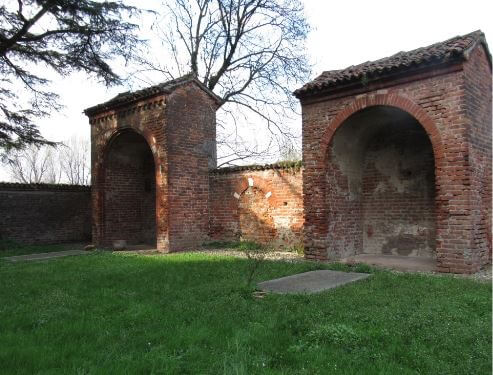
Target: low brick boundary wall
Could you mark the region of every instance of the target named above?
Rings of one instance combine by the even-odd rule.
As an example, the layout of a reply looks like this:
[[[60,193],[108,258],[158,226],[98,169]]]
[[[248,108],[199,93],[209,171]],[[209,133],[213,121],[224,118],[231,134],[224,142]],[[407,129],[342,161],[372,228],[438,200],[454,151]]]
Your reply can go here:
[[[89,186],[38,184],[0,183],[0,240],[11,240],[26,244],[49,244],[69,242],[91,242],[91,194]]]
[[[210,240],[250,240],[262,243],[270,243],[280,247],[290,247],[302,245],[303,211],[302,182],[303,169],[298,161],[293,163],[283,163],[261,166],[246,166],[223,168],[217,169],[210,172]]]

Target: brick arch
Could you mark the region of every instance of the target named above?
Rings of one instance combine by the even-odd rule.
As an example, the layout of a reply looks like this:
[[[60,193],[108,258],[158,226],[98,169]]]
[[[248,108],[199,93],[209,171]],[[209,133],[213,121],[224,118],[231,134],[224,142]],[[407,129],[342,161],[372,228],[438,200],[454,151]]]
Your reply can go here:
[[[274,196],[275,188],[273,188],[272,183],[269,179],[265,179],[260,177],[248,176],[243,178],[236,183],[235,190],[239,197],[239,200],[243,194],[251,187],[249,184],[248,179],[251,178],[253,179],[254,183],[252,187],[260,190],[263,192],[265,199],[269,201],[269,203],[273,208],[279,205],[278,199]],[[267,197],[264,195],[270,193],[272,194]]]
[[[106,170],[108,163],[110,153],[114,144],[122,135],[130,133],[137,136],[143,140],[151,153],[154,164],[154,175],[155,197],[154,201],[155,219],[155,232],[154,236],[157,241],[159,220],[158,207],[159,200],[162,195],[159,189],[159,178],[158,174],[159,170],[160,162],[159,156],[156,151],[156,142],[152,140],[152,133],[138,129],[133,126],[119,126],[118,128],[101,136],[103,142],[99,147],[97,154],[97,158],[98,162],[95,166],[95,176],[98,180],[98,186],[105,186],[106,175]],[[106,188],[100,189],[93,189],[97,204],[92,217],[96,219],[99,227],[97,231],[99,240],[106,240],[106,211],[105,206]]]
[[[119,136],[123,134],[128,132],[132,132],[142,137],[145,141],[151,152],[153,156],[155,166],[155,170],[157,173],[159,160],[158,156],[155,151],[155,145],[153,145],[152,136],[149,132],[140,130],[132,126],[127,126],[123,127],[120,127],[104,137],[105,141],[100,150],[100,159],[101,161],[99,170],[102,171],[106,162],[108,155],[112,145]]]
[[[427,114],[425,110],[411,100],[402,96],[395,94],[378,94],[374,95],[368,95],[356,99],[336,115],[322,135],[320,145],[321,153],[319,154],[321,158],[321,162],[325,163],[327,157],[329,145],[337,129],[352,115],[366,108],[374,106],[388,106],[398,108],[411,115],[419,122],[426,132],[432,145],[434,156],[436,169],[440,167],[444,158],[444,152],[441,137],[439,131],[431,117]]]
[[[260,184],[256,185],[248,186],[243,190],[238,198],[238,223],[240,232],[243,239],[265,243],[271,242],[275,239],[277,232],[274,223],[274,219],[272,215],[272,211],[273,207],[263,188]]]
[[[446,204],[443,198],[443,187],[445,179],[443,172],[443,167],[446,161],[444,156],[445,152],[442,142],[442,137],[434,121],[423,108],[411,100],[402,96],[395,94],[378,94],[374,95],[366,95],[355,99],[342,109],[336,115],[330,122],[321,137],[319,150],[317,154],[317,164],[319,171],[324,171],[323,176],[327,172],[329,159],[329,147],[336,132],[352,115],[364,109],[376,106],[385,106],[397,108],[405,112],[418,121],[425,131],[430,141],[434,157],[435,181],[435,210],[437,230],[435,241],[435,252],[438,262],[444,251],[441,232],[441,228],[446,227],[446,215],[443,214],[446,209]],[[320,204],[325,204],[327,191],[325,184],[320,180],[324,177],[318,176],[321,186],[319,200]],[[322,250],[314,248],[309,255],[316,258],[323,259],[327,259],[323,253],[326,248],[325,242]],[[323,224],[319,225],[323,239],[329,232],[328,223],[322,220]],[[324,211],[323,215],[327,215],[329,211]]]
[[[152,134],[147,131],[142,131],[132,126],[122,126],[124,127],[119,127],[111,132],[104,135],[103,134],[104,144],[99,148],[97,158],[98,162],[95,167],[96,171],[96,178],[100,181],[104,181],[104,171],[110,149],[112,145],[119,136],[127,132],[131,132],[135,133],[143,138],[147,144],[153,156],[155,171],[155,177],[156,187],[160,182],[158,177],[158,173],[161,161],[156,151],[156,142],[152,140]]]

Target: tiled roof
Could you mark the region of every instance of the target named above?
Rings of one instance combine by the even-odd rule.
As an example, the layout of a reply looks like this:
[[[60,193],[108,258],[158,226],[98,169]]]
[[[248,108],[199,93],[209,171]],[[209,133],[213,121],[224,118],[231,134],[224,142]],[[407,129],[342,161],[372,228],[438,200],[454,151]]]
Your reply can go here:
[[[412,70],[418,68],[467,59],[469,53],[478,43],[482,43],[485,47],[491,64],[491,56],[489,53],[484,34],[479,30],[462,36],[458,36],[436,44],[406,52],[400,52],[394,55],[374,61],[370,61],[354,66],[339,70],[326,71],[313,80],[294,92],[295,97],[301,98],[306,95],[328,90],[340,86],[357,81],[372,80],[380,78],[390,74]]]
[[[107,110],[156,95],[161,94],[169,94],[174,91],[177,87],[190,82],[195,82],[199,87],[205,91],[219,104],[221,100],[218,96],[211,91],[192,74],[187,74],[187,75],[139,90],[131,92],[132,91],[121,93],[108,101],[86,109],[83,111],[87,115],[92,115],[102,111]]]

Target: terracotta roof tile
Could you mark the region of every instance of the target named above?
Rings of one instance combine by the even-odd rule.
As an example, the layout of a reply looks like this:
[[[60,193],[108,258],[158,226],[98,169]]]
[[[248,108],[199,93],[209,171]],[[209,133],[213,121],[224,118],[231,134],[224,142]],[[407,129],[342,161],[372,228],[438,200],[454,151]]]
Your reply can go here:
[[[190,82],[194,82],[211,96],[216,102],[220,103],[221,99],[203,84],[192,74],[188,74],[178,78],[157,84],[146,88],[131,92],[131,91],[121,93],[109,100],[105,102],[83,110],[86,115],[92,115],[97,113],[133,102],[160,94],[168,94],[174,91],[177,87]]]
[[[368,79],[376,79],[381,78],[391,73],[407,71],[420,67],[435,65],[451,61],[459,61],[467,58],[469,51],[481,42],[486,48],[491,63],[491,57],[489,54],[484,34],[479,30],[462,36],[458,36],[432,45],[405,52],[399,52],[391,56],[374,61],[370,61],[354,66],[339,70],[326,71],[313,80],[294,92],[294,95],[298,98],[324,90],[329,90],[336,87],[357,81]]]

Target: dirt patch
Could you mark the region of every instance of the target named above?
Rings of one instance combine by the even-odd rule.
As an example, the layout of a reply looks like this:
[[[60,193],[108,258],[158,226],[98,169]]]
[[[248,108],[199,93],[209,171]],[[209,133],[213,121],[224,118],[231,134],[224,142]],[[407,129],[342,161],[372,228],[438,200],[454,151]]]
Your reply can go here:
[[[272,260],[280,260],[290,262],[301,262],[306,261],[303,256],[293,252],[272,251],[274,252],[268,252],[265,259]],[[216,255],[233,256],[243,258],[247,258],[244,252],[232,249],[205,249],[203,250],[198,250],[194,252],[204,253],[210,255]]]

